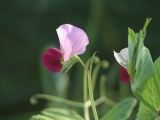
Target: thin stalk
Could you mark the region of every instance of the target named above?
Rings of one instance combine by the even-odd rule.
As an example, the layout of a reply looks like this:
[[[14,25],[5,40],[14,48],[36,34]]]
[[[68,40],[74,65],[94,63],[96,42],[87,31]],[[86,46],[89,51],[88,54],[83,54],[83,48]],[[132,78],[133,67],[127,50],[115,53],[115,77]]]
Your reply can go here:
[[[67,104],[73,106],[79,107],[83,108],[84,107],[84,103],[78,102],[73,101],[61,98],[54,96],[43,94],[35,94],[37,95],[33,95],[30,99],[30,102],[33,104],[37,104],[38,103],[38,99],[44,99],[58,102],[65,104]]]
[[[84,107],[84,116],[85,120],[90,120],[89,113],[89,106],[88,102],[85,102]]]
[[[107,76],[102,75],[100,79],[100,95],[103,100],[103,103],[104,101],[107,105],[112,106],[114,106],[116,103],[107,97],[106,98],[105,86],[105,82],[107,78],[105,77]]]
[[[99,71],[101,66],[101,62],[99,62],[95,67],[93,71],[92,78],[92,80],[93,92],[95,88],[95,85],[97,77]]]
[[[105,103],[110,106],[113,107],[116,103],[112,100],[104,96],[102,96],[104,100],[104,104]]]
[[[89,91],[89,95],[91,103],[91,105],[93,113],[95,120],[98,120],[98,117],[95,105],[93,94],[92,87],[91,74],[88,74],[88,83]]]
[[[101,96],[101,97],[95,100],[95,105],[97,106],[102,103],[104,102],[105,103],[109,106],[113,107],[116,103],[108,98],[104,96]]]
[[[77,56],[76,56],[81,64],[88,73],[90,73],[90,72],[86,66],[81,59]]]
[[[107,79],[106,76],[102,75],[100,79],[100,96],[105,96],[106,95],[105,90],[105,80]]]
[[[99,62],[98,62],[96,66],[94,68],[92,76],[92,81],[93,91],[94,91],[97,78],[98,73],[101,67],[104,69],[107,69],[109,66],[109,62],[104,60]]]
[[[88,93],[87,89],[88,91],[87,84],[87,75],[88,71],[86,70],[84,70],[84,76],[83,81],[83,85],[84,99],[84,104],[85,102],[84,107],[84,114],[85,120],[90,120],[89,115],[89,107],[87,103],[89,102],[87,102],[88,100]],[[87,63],[86,64],[86,68],[88,68],[90,63],[91,59],[88,59]]]
[[[153,18],[147,18],[143,28],[142,31],[145,32],[147,27],[148,27],[149,24],[152,19]]]
[[[89,113],[89,107],[85,105],[84,108],[84,114],[85,120],[90,120]]]
[[[91,103],[91,105],[93,113],[95,120],[98,120],[98,116],[97,111],[95,105],[93,94],[92,84],[91,75],[92,69],[93,61],[95,57],[96,52],[94,52],[94,53],[91,60],[90,67],[90,73],[88,73],[88,83],[89,95]]]
[[[104,98],[103,97],[99,97],[99,98],[95,100],[95,106],[97,106],[102,103],[104,102]]]
[[[83,83],[84,95],[84,102],[87,102],[88,98],[88,93],[87,89],[88,91],[87,86],[87,77],[88,69],[86,70],[84,70],[84,76],[83,81],[84,85]],[[91,59],[90,57],[87,61],[86,66],[86,68],[88,68],[90,64],[91,60]]]

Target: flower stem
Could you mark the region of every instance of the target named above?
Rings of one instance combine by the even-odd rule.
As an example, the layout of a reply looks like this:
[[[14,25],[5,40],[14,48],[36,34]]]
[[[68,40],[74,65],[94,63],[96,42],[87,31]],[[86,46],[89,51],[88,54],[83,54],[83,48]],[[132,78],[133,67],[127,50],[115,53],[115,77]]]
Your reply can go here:
[[[84,114],[85,120],[90,120],[89,115],[89,106],[87,100],[88,102],[88,94],[87,81],[87,75],[88,71],[87,70],[89,69],[86,70],[85,68],[84,72],[83,85],[84,99],[84,104],[85,102],[84,107]],[[87,63],[86,64],[86,69],[87,67],[88,69],[91,59],[88,59]],[[82,63],[83,63],[83,62],[82,61]]]
[[[89,91],[89,95],[91,103],[93,113],[95,120],[98,120],[98,117],[95,105],[93,94],[92,87],[91,74],[88,74],[88,83]]]
[[[86,83],[87,79],[87,75],[88,77],[88,82],[89,96],[91,103],[91,105],[93,113],[95,120],[98,120],[98,117],[96,109],[94,100],[92,87],[91,74],[93,61],[95,57],[96,52],[95,52],[92,57],[90,61],[89,59],[87,66],[85,65],[81,59],[77,56],[77,57],[79,60],[79,61],[82,65],[86,71],[85,73],[84,71],[84,101],[85,103],[84,108],[85,106],[84,110],[85,118],[88,120],[89,120],[89,114],[88,107],[89,107],[87,103],[88,96],[87,93],[88,92],[87,89],[87,81]],[[88,70],[88,66],[90,65],[90,70]]]
[[[84,102],[86,102],[88,98],[87,85],[87,73],[85,69],[84,73],[83,84],[84,97]]]
[[[38,100],[38,98],[50,100],[58,102],[65,104],[72,105],[70,106],[82,107],[83,108],[84,107],[84,103],[78,102],[73,101],[61,98],[54,96],[43,94],[35,94],[37,95],[33,95],[30,99],[30,102],[33,104],[37,104],[38,102],[37,98]]]
[[[99,62],[98,62],[94,68],[92,76],[92,80],[93,92],[94,92],[96,81],[98,74],[99,71],[102,66],[103,69],[107,69],[109,66],[109,62],[104,60]]]
[[[92,86],[94,92],[95,86],[95,85],[97,77],[99,71],[101,66],[101,62],[99,63],[95,66],[95,67],[93,71],[92,78]]]
[[[93,61],[95,57],[96,52],[94,52],[94,53],[91,60],[90,67],[90,73],[88,73],[88,83],[89,95],[91,103],[91,105],[93,113],[95,120],[98,120],[98,117],[95,105],[93,94],[92,82],[91,77],[92,67]]]
[[[77,56],[74,57],[77,57],[78,60],[87,72],[90,73],[90,72],[86,66],[81,59]]]

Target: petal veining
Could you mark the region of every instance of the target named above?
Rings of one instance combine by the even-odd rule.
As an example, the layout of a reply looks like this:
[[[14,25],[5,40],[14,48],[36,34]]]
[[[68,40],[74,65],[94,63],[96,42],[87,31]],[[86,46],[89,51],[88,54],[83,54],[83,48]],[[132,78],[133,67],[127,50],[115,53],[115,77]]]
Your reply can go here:
[[[85,32],[81,29],[72,25],[68,24],[63,24],[65,25],[61,25],[57,30],[58,38],[59,36],[60,46],[61,50],[64,55],[64,61],[70,60],[69,59],[69,57],[74,54],[77,55],[83,54],[85,52],[86,48],[86,47],[89,43],[89,42],[88,38]]]

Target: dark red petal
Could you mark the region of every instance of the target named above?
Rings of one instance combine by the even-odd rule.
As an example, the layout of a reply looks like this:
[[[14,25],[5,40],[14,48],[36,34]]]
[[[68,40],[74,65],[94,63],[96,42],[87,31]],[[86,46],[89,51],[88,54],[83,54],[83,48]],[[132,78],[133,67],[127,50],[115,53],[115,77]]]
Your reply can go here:
[[[120,80],[124,82],[130,82],[130,77],[126,69],[122,66],[120,66]]]
[[[45,67],[51,72],[55,72],[53,73],[59,72],[62,68],[61,59],[62,61],[62,54],[60,50],[55,48],[51,48],[49,49],[43,53],[42,58],[42,62]]]

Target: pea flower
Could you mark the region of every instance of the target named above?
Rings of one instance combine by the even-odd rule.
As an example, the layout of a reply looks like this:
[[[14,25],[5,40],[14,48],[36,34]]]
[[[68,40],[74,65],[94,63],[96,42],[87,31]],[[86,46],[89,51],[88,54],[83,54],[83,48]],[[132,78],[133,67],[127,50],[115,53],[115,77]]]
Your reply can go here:
[[[69,62],[71,57],[74,56],[80,55],[84,53],[86,49],[86,47],[89,43],[88,37],[87,36],[85,32],[81,29],[72,25],[68,24],[64,24],[57,28],[56,30],[59,38],[60,46],[60,50],[56,48],[50,48],[46,51],[43,53],[42,58],[42,62],[45,67],[51,72],[57,73],[55,72],[60,72],[66,63]]]
[[[125,48],[121,50],[120,53],[116,53],[114,50],[114,55],[117,61],[120,65],[120,80],[124,82],[129,82],[130,81],[130,77],[127,71],[127,67],[129,66],[129,57],[128,48]]]

